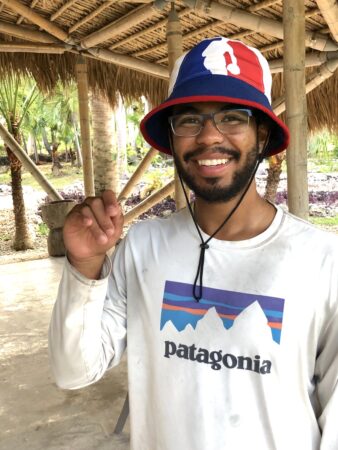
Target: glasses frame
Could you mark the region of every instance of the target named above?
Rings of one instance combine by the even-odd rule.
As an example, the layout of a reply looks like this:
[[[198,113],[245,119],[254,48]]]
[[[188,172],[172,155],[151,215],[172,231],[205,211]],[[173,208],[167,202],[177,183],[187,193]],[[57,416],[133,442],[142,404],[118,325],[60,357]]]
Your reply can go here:
[[[214,116],[220,113],[228,111],[236,111],[244,112],[248,113],[248,119],[247,126],[249,125],[250,119],[254,117],[253,111],[248,108],[230,108],[210,113],[186,113],[176,114],[168,117],[168,121],[171,127],[171,129],[174,135],[180,137],[194,137],[200,134],[205,125],[206,120],[210,119],[217,130],[223,135],[227,135],[227,133],[220,130],[216,124]],[[190,134],[178,134],[175,132],[173,122],[176,117],[180,117],[186,114],[187,115],[195,115],[203,118],[200,129],[196,133]]]

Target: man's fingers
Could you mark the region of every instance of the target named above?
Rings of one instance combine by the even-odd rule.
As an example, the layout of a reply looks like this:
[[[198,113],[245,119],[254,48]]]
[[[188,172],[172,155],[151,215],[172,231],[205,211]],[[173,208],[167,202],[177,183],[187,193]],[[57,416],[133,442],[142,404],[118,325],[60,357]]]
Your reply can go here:
[[[102,198],[105,208],[106,211],[109,216],[114,217],[120,214],[121,212],[121,208],[116,196],[112,190],[107,190],[102,193]]]
[[[92,207],[86,204],[84,204],[81,211],[83,218],[83,220],[87,222],[87,226],[90,230],[95,240],[100,244],[107,244],[108,239],[111,235],[111,231],[107,234],[107,230],[103,229],[101,225],[97,219],[97,217],[94,213]],[[110,230],[114,228],[111,223]]]
[[[84,213],[86,210],[86,216],[95,218],[95,220],[98,225],[107,236],[110,237],[114,234],[115,228],[113,223],[110,217],[107,213],[103,202],[101,198],[97,197],[95,198],[90,198],[85,200],[84,205]]]

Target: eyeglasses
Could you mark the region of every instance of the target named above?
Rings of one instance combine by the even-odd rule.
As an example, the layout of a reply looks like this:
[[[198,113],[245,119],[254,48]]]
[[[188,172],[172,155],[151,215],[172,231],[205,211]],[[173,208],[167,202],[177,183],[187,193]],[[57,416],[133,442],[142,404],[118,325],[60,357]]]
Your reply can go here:
[[[206,120],[210,119],[219,132],[225,135],[233,135],[245,133],[247,131],[250,119],[254,115],[251,109],[237,109],[228,109],[221,111],[208,114],[186,113],[174,115],[169,117],[168,120],[171,126],[173,132],[176,136],[187,137],[197,136],[201,131],[205,124]]]

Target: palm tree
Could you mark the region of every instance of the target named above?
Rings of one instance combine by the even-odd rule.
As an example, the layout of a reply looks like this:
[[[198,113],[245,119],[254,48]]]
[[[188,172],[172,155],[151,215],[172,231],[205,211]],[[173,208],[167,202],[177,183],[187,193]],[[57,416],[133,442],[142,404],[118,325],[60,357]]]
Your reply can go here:
[[[278,187],[282,170],[282,164],[285,159],[286,155],[285,151],[268,158],[269,167],[267,173],[267,178],[265,192],[264,197],[271,202],[275,202]]]
[[[93,132],[93,147],[94,169],[94,177],[95,193],[99,194],[105,189],[109,188],[116,192],[119,192],[119,179],[117,171],[117,152],[113,145],[112,110],[106,99],[105,99],[98,93],[94,93],[91,97],[92,128]]]
[[[21,78],[16,74],[11,76],[3,77],[0,82],[0,112],[6,123],[8,130],[19,144],[20,142],[20,128],[24,118],[39,93],[36,88],[36,84],[33,84],[30,80]],[[7,146],[6,149],[10,165],[12,190],[12,195],[15,223],[15,235],[13,244],[14,250],[25,250],[33,247],[32,238],[29,231],[26,215],[22,185],[22,163]]]

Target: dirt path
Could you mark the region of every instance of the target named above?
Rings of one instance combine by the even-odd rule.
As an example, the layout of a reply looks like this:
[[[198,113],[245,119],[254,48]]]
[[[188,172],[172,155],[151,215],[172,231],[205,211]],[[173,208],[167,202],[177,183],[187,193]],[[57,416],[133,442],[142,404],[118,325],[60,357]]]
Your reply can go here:
[[[34,261],[29,261],[1,266],[0,283],[0,418],[0,450],[89,450],[93,449],[108,450],[128,450],[128,424],[125,433],[118,436],[112,434],[126,395],[126,363],[111,371],[99,382],[89,387],[74,391],[62,391],[55,386],[50,373],[47,350],[47,332],[50,315],[63,265],[63,258],[50,258]]]

